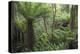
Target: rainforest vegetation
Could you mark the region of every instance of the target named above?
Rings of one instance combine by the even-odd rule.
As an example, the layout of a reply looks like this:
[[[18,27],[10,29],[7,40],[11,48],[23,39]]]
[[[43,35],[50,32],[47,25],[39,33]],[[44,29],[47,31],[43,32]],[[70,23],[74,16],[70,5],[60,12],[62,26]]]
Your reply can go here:
[[[11,39],[9,40],[11,45],[10,48],[11,48],[11,52],[28,52],[41,51],[45,51],[60,50],[73,49],[77,49],[78,47],[78,7],[77,5],[65,4],[58,4],[48,3],[44,3],[28,2],[17,2],[13,1],[15,2],[10,2],[9,5],[10,10],[9,10],[11,15],[10,20],[11,20],[10,25],[11,34],[9,38]]]

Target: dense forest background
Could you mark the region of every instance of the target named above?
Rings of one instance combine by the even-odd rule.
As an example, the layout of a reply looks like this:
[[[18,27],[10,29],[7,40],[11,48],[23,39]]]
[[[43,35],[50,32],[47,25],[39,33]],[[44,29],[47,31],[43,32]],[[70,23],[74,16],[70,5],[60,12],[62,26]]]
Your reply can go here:
[[[10,6],[8,7],[12,10],[10,11],[11,15],[11,19],[10,17],[11,21],[10,23],[11,27],[11,34],[9,38],[10,38],[10,46],[11,44],[10,49],[11,47],[10,51],[11,52],[26,52],[41,51],[57,50],[73,49],[77,49],[78,47],[78,5],[74,5],[60,4],[44,3],[40,3],[24,2],[17,2],[13,1],[15,2],[10,2],[9,4]]]

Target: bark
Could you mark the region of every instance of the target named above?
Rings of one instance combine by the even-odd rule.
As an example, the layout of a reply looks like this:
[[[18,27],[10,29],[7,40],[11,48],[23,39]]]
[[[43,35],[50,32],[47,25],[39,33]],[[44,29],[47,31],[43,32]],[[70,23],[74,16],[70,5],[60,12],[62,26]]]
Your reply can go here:
[[[52,5],[53,15],[52,13],[53,17],[52,28],[52,38],[53,36],[53,31],[55,28],[55,23],[56,11],[56,4],[53,5],[52,3]],[[53,6],[54,6],[54,7],[53,8]],[[54,10],[55,10],[55,11],[54,12]]]
[[[70,25],[71,31],[73,31],[74,25],[75,16],[74,15],[74,6],[72,4],[71,13],[71,20]]]
[[[32,19],[28,19],[27,24],[28,24],[27,27],[27,43],[26,41],[28,49],[31,50],[32,50],[34,42],[34,33],[33,24],[33,20]]]
[[[78,6],[76,5],[72,5],[71,12],[71,16],[70,27],[71,31],[76,33],[74,29],[75,29],[75,24],[76,26],[75,21],[78,16]],[[77,49],[78,47],[78,40],[77,39],[78,35],[77,34],[73,35],[75,36],[75,39],[69,43],[69,49]]]
[[[77,10],[78,6],[77,9],[75,5],[72,5],[71,12],[70,16],[71,15],[70,27],[72,32],[74,31],[75,21],[76,17],[78,14],[77,15],[78,11]]]
[[[11,32],[11,36],[9,36],[9,40],[10,46],[9,48],[11,48],[10,52],[15,52],[15,44],[16,40],[14,39],[16,39],[15,35],[16,35],[15,31],[16,33],[16,28],[14,20],[15,14],[16,9],[15,11],[16,7],[15,9],[15,3],[14,2],[10,2],[9,5],[10,10],[9,8],[10,12],[8,13],[12,15],[9,17],[11,21],[10,27],[11,25],[10,29],[11,27],[11,31],[9,32]],[[9,21],[9,23],[10,23],[10,22]]]
[[[16,13],[16,3],[18,2],[10,2],[10,10],[9,10],[11,15],[10,19],[11,21],[11,25],[10,23],[11,29],[10,27],[11,31],[11,36],[8,38],[10,39],[9,42],[11,46],[8,48],[11,48],[10,52],[17,52],[17,47],[20,40],[20,32],[16,25],[15,21]]]

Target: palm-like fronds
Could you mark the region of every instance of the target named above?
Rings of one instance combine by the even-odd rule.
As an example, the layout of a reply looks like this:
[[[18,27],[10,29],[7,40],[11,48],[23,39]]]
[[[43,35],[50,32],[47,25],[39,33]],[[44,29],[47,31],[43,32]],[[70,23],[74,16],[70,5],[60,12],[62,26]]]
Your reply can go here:
[[[50,13],[49,6],[48,4],[43,4],[45,5],[38,3],[39,4],[33,3],[23,3],[21,2],[20,4],[20,2],[16,4],[17,6],[17,11],[23,15],[24,17],[28,19],[29,18],[38,18],[40,16],[44,16],[48,15],[49,11]]]

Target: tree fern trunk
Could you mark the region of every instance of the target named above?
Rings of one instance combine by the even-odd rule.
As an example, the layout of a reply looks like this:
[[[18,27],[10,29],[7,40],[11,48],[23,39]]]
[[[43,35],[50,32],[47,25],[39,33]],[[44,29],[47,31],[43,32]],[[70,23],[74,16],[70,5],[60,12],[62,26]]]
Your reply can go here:
[[[34,42],[34,33],[33,24],[33,20],[32,19],[28,19],[27,24],[28,24],[27,27],[27,42],[25,43],[28,43],[27,46],[29,49],[30,50],[32,50]]]

